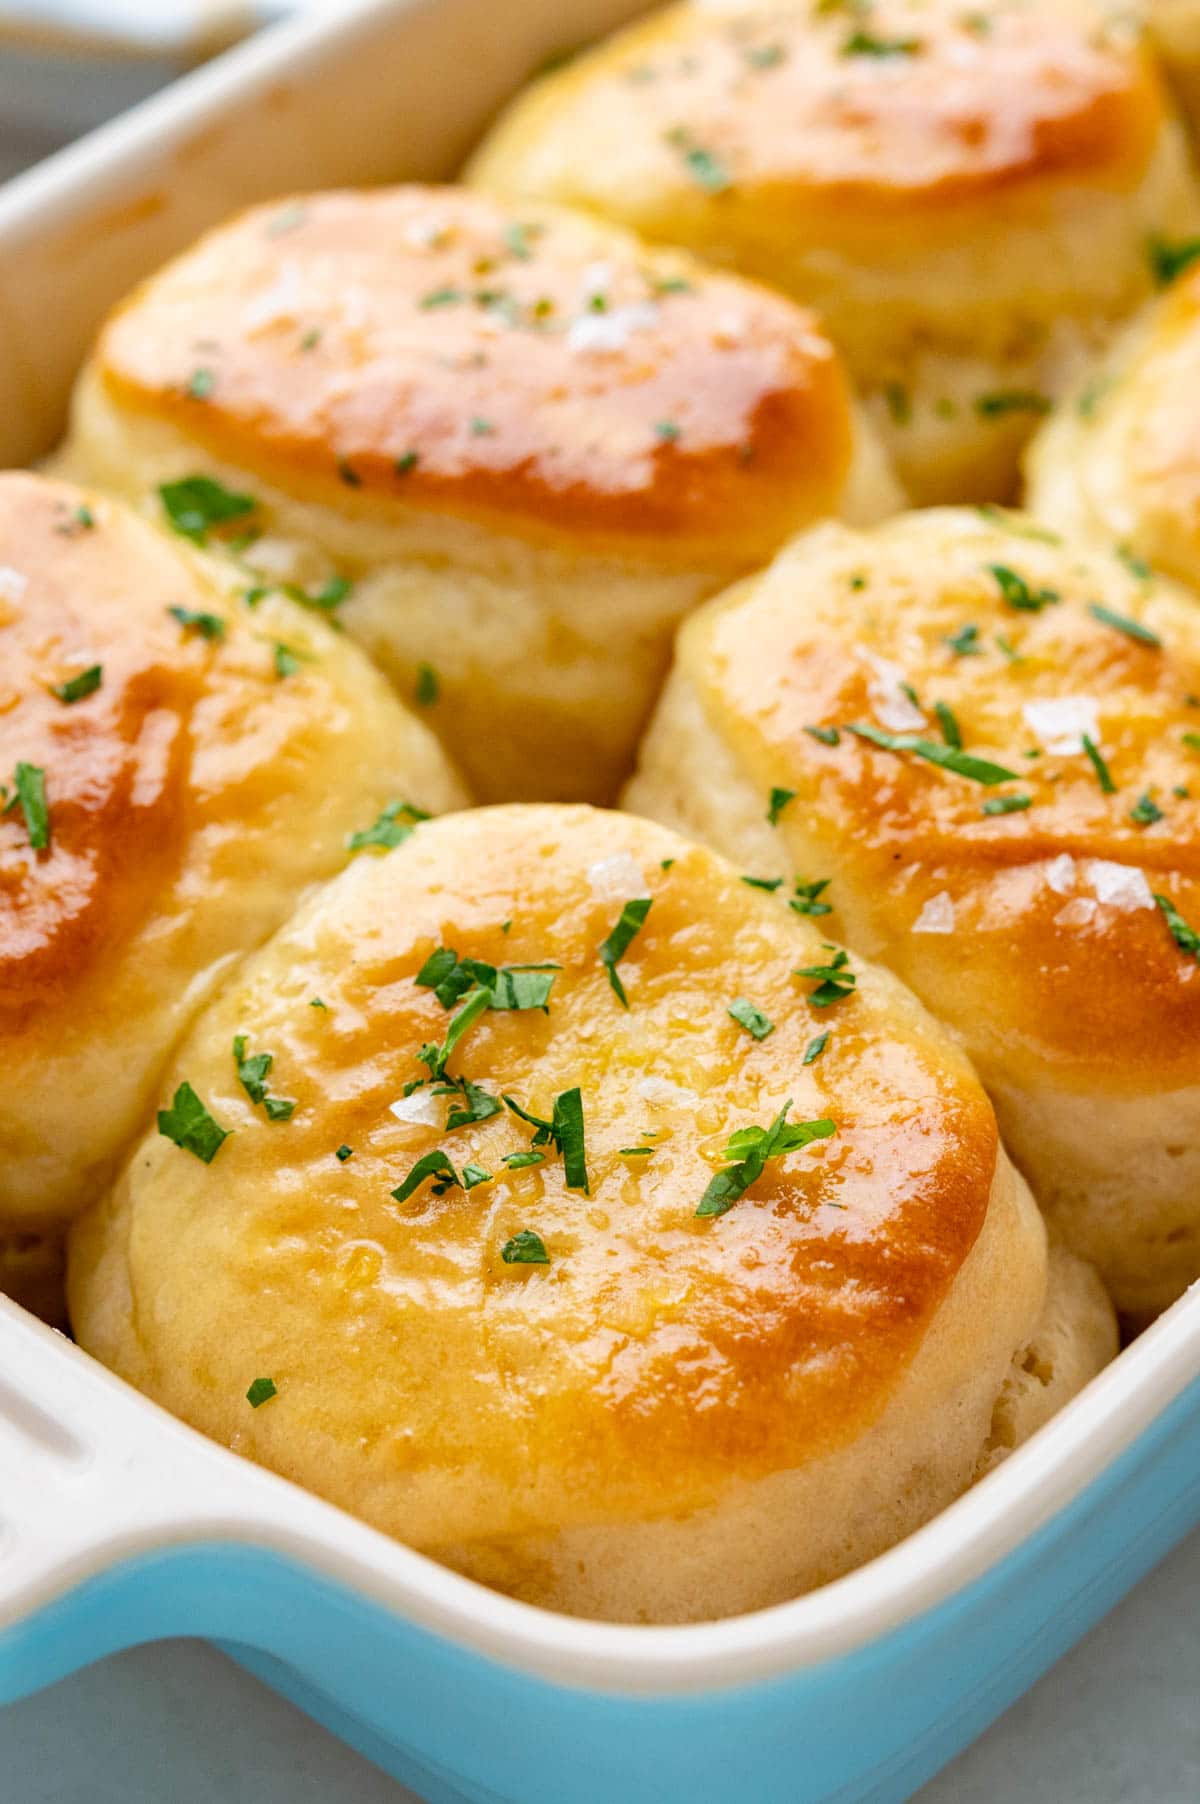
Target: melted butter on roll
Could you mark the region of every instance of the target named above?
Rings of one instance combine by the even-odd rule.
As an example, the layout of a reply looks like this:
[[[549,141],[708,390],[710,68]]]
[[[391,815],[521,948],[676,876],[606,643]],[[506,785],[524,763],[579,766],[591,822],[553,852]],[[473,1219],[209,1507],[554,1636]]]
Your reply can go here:
[[[521,95],[474,158],[469,178],[496,195],[573,204],[777,286],[820,311],[872,405],[902,478],[916,501],[1000,498],[1013,486],[1016,449],[1084,349],[1150,291],[1146,238],[1195,230],[1200,214],[1182,131],[1133,23],[1087,0],[1001,0],[975,12],[953,0],[883,0],[869,8],[730,3],[674,6],[621,33]]]
[[[781,1600],[866,1560],[932,1514],[1038,1422],[1038,1395],[1060,1400],[1113,1352],[1112,1312],[1093,1286],[1049,1279],[1044,1230],[1027,1191],[1002,1152],[990,1105],[959,1049],[892,977],[825,944],[823,933],[708,852],[644,821],[577,808],[510,806],[423,825],[392,855],[364,858],[307,904],[194,1027],[161,1091],[164,1106],[188,1083],[223,1139],[210,1165],[190,1153],[169,1111],[135,1151],[110,1197],[75,1232],[71,1264],[72,1321],[84,1346],[189,1422],[463,1571],[548,1606],[627,1621],[709,1618]],[[261,1056],[270,1086],[295,1105],[284,1123],[266,1119]],[[1064,1374],[1030,1380],[1030,1345]]]
[[[366,826],[396,794],[428,810],[459,804],[465,795],[432,737],[400,709],[366,661],[314,615],[277,596],[245,608],[219,569],[155,534],[122,509],[59,483],[13,473],[0,478],[0,1025],[4,1078],[0,1093],[0,1223],[35,1226],[61,1220],[95,1199],[143,1116],[173,1041],[237,954],[258,944],[278,925],[305,887],[342,867],[347,832]]]
[[[1193,1073],[1200,1034],[1200,888],[1200,624],[1187,594],[1015,514],[942,510],[904,517],[868,536],[831,526],[806,534],[766,572],[700,613],[681,633],[676,666],[628,794],[629,806],[698,834],[759,870],[830,876],[831,930],[898,972],[961,1037],[994,1099],[1007,1144],[1065,1239],[1097,1264],[1121,1306],[1137,1314],[1166,1305],[1200,1272],[1200,1096]],[[773,786],[793,793],[773,828],[764,817]]]
[[[857,424],[840,360],[812,317],[771,292],[641,245],[625,232],[550,208],[506,209],[463,190],[416,188],[323,194],[255,210],[214,233],[136,293],[110,319],[77,399],[67,466],[163,518],[161,484],[200,471],[256,502],[250,527],[266,536],[242,551],[265,578],[352,582],[339,616],[408,697],[418,694],[483,795],[612,796],[665,665],[671,630],[687,607],[769,556],[796,528],[828,513],[873,520],[897,504],[897,491],[869,434]]]

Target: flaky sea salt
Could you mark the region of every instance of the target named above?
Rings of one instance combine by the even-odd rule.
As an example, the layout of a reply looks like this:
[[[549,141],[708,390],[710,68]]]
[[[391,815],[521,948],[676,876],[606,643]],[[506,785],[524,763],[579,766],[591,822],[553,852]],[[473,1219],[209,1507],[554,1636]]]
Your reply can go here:
[[[1075,861],[1070,854],[1064,853],[1050,860],[1046,866],[1044,874],[1047,885],[1058,894],[1068,896],[1074,892],[1077,880],[1077,869]]]
[[[0,566],[0,600],[16,603],[26,594],[29,579],[24,573],[10,566]]]
[[[952,933],[955,929],[956,919],[954,901],[948,892],[941,892],[927,900],[911,928],[912,933],[943,934]]]
[[[1129,912],[1155,907],[1152,893],[1142,869],[1107,860],[1092,859],[1083,861],[1080,868],[1083,879],[1099,902],[1123,912]]]
[[[399,1121],[407,1125],[420,1125],[441,1128],[444,1117],[444,1099],[435,1096],[428,1089],[422,1089],[389,1105],[389,1112]]]
[[[1044,751],[1056,755],[1072,755],[1083,751],[1082,739],[1085,734],[1094,742],[1099,740],[1098,703],[1095,698],[1062,696],[1035,700],[1024,704],[1022,716]]]
[[[1090,898],[1081,896],[1072,898],[1060,909],[1055,917],[1055,924],[1066,927],[1076,927],[1088,925],[1095,917],[1098,906],[1097,902]]]
[[[620,853],[591,864],[587,870],[587,878],[594,895],[600,900],[620,902],[642,897],[647,893],[646,877],[642,869],[629,853]]]
[[[607,353],[618,352],[626,347],[632,334],[652,329],[658,322],[660,310],[654,302],[644,301],[622,306],[606,312],[588,312],[573,318],[567,332],[566,343],[568,350],[577,353]]]
[[[921,730],[926,724],[925,716],[905,691],[905,672],[901,666],[860,646],[859,654],[872,670],[873,678],[868,690],[870,705],[877,720],[887,731],[898,732]]]

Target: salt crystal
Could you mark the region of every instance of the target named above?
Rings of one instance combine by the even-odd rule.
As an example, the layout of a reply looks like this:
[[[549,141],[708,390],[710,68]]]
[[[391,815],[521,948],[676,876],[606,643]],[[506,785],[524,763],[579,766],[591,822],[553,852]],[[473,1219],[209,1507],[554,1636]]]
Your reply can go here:
[[[1094,742],[1099,740],[1098,703],[1094,698],[1065,696],[1040,699],[1026,703],[1023,708],[1024,719],[1044,750],[1054,755],[1070,755],[1082,752],[1084,734]]]
[[[644,871],[628,853],[620,853],[591,864],[587,871],[588,882],[595,896],[603,901],[626,901],[644,896],[648,891]]]
[[[1093,859],[1084,861],[1081,868],[1084,880],[1100,902],[1123,912],[1154,908],[1153,896],[1143,870],[1112,861]]]
[[[566,343],[568,350],[576,353],[617,352],[627,347],[631,334],[652,329],[659,320],[659,309],[654,302],[644,301],[617,308],[609,312],[589,312],[575,317],[568,328]]]
[[[399,1121],[405,1124],[441,1127],[443,1122],[443,1100],[424,1088],[389,1105],[389,1112]]]
[[[915,933],[948,934],[954,931],[956,922],[954,901],[948,892],[941,892],[927,900],[910,930]]]
[[[1077,868],[1072,855],[1064,853],[1049,861],[1044,872],[1046,884],[1059,895],[1071,895],[1074,890],[1077,879]]]
[[[1055,917],[1055,924],[1066,927],[1086,926],[1094,919],[1098,904],[1089,897],[1074,897],[1063,906]]]
[[[10,566],[0,566],[0,600],[16,603],[22,599],[28,587],[29,579],[24,573]]]

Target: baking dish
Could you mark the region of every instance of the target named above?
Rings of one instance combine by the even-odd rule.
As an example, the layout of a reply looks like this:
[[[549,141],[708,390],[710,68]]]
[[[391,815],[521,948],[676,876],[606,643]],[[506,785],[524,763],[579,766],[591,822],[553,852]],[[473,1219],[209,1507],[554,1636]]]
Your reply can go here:
[[[11,1305],[0,1305],[0,1697],[22,1696],[84,1662],[139,1640],[185,1632],[218,1638],[256,1671],[436,1804],[613,1804],[688,1796],[697,1802],[904,1799],[1002,1710],[1200,1517],[1200,1295],[1193,1291],[1039,1436],[939,1519],[879,1560],[809,1598],[733,1621],[679,1629],[618,1628],[555,1617],[480,1589],[191,1433]],[[69,382],[102,311],[148,269],[235,205],[294,187],[448,173],[498,102],[546,55],[594,35],[637,9],[611,0],[527,0],[498,34],[488,0],[375,1],[281,27],[15,184],[0,200],[0,435],[8,462],[37,457],[59,432]]]

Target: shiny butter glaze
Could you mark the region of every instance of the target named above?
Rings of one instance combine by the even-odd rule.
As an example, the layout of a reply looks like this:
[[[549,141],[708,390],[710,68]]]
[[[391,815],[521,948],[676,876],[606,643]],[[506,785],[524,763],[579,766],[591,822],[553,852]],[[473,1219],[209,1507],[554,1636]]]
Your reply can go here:
[[[189,581],[169,549],[94,505],[84,517],[78,492],[22,474],[0,477],[0,780],[10,787],[18,760],[44,769],[51,831],[49,849],[34,853],[20,808],[0,819],[0,1021],[14,1028],[33,1004],[43,1008],[68,994],[82,971],[104,956],[171,877],[187,827],[194,715],[212,664],[212,647],[185,634],[166,610],[170,602],[196,603]],[[104,669],[99,690],[68,706],[51,689],[96,663]]]
[[[214,233],[134,295],[109,323],[98,350],[102,377],[121,404],[166,417],[213,452],[292,491],[376,516],[400,504],[467,515],[531,534],[591,535],[670,562],[715,539],[742,557],[770,548],[790,525],[834,508],[849,468],[851,430],[846,383],[835,353],[811,316],[765,291],[646,249],[616,230],[546,209],[504,210],[462,190],[411,187],[379,192],[330,193],[254,210]]]
[[[911,515],[871,536],[819,528],[750,588],[740,590],[685,628],[682,656],[709,713],[763,791],[778,783],[800,792],[781,822],[781,836],[810,858],[817,843],[833,868],[837,928],[898,970],[937,1011],[963,1030],[976,1058],[1009,1058],[1015,1045],[1093,1083],[1154,1070],[1172,1082],[1192,1070],[1200,1027],[1200,972],[1153,905],[1129,909],[1100,900],[1088,859],[1132,867],[1193,924],[1200,924],[1200,755],[1182,736],[1200,731],[1200,624],[1191,601],[1171,586],[1140,578],[1114,556],[1068,547],[1019,517],[966,512]],[[944,739],[933,704],[951,708],[967,751],[1013,770],[1017,778],[989,788],[908,753],[880,749],[844,730],[836,748],[816,741],[804,728],[862,722]],[[1108,796],[1083,751],[1026,757],[1040,740],[1022,710],[1056,696],[1097,701],[1098,744],[1117,791]],[[1033,613],[1008,606],[990,567],[998,565],[1061,598]],[[1155,631],[1163,643],[1157,650],[1092,617],[1095,602]],[[911,931],[927,902],[946,894],[954,904],[953,932]],[[913,686],[925,721],[912,727],[895,713],[899,680]],[[987,797],[1029,795],[1029,809],[993,818],[981,813]],[[946,641],[968,623],[978,627],[980,655],[955,655]],[[1146,792],[1163,812],[1162,821],[1138,825],[1130,813]],[[897,667],[883,686],[871,653]]]
[[[935,208],[1059,181],[1132,185],[1146,164],[1164,112],[1161,82],[1124,21],[1105,21],[1086,3],[990,4],[974,9],[949,0],[885,0],[865,10],[810,5],[743,7],[674,6],[612,40],[521,102],[532,133],[549,133],[533,156],[540,171],[561,178],[568,132],[574,145],[573,170],[560,194],[581,204],[617,170],[623,177],[639,170],[661,195],[673,191],[685,212],[707,187],[718,210],[739,194],[759,192],[776,204],[838,213],[848,205],[869,219],[897,205]],[[698,150],[712,159],[708,172],[687,157]]]
[[[200,1025],[176,1064],[232,1135],[209,1168],[156,1136],[145,1141],[116,1191],[110,1222],[85,1228],[80,1273],[101,1241],[127,1260],[138,1342],[88,1316],[88,1345],[201,1425],[418,1543],[694,1506],[728,1480],[787,1468],[847,1439],[881,1411],[982,1228],[998,1156],[993,1114],[970,1070],[910,998],[878,972],[862,970],[859,995],[822,1016],[792,968],[822,957],[819,933],[707,853],[644,821],[580,809],[510,806],[424,825],[393,855],[364,858],[288,927]],[[441,943],[492,963],[560,962],[548,1014],[487,1012],[463,1041],[450,1069],[547,1116],[557,1091],[581,1087],[591,1195],[567,1190],[558,1154],[533,1169],[505,1171],[502,1155],[529,1147],[531,1130],[507,1113],[455,1131],[400,1123],[388,1112],[451,1017],[413,976]],[[833,1116],[837,1136],[779,1160],[724,1218],[698,1221],[694,1211],[732,1129],[769,1122],[790,1095],[793,1119]],[[598,895],[589,867],[612,858],[639,865],[653,909],[621,965],[631,1007],[619,1006],[596,956],[625,894]],[[290,1122],[270,1125],[239,1088],[229,1046],[235,1031],[274,1055],[271,1088],[298,1103]],[[389,1197],[419,1157],[436,1146],[492,1172],[496,1181],[434,1197],[428,1184],[402,1206]],[[552,1260],[547,1267],[505,1266],[499,1250],[522,1227],[541,1234]],[[745,993],[778,1023],[757,1045],[725,1013]],[[252,1366],[275,1377],[279,1399],[248,1419],[243,1394]],[[823,1058],[805,1070],[804,1047],[825,1026],[835,1030]],[[619,1148],[653,1145],[651,1158],[622,1159]]]

